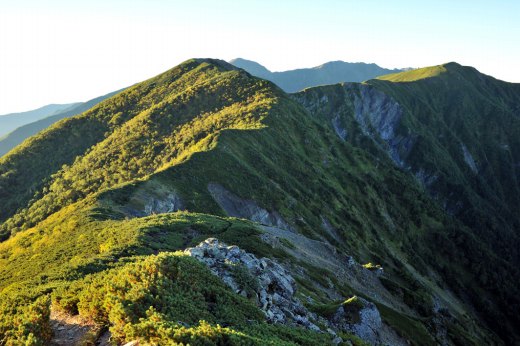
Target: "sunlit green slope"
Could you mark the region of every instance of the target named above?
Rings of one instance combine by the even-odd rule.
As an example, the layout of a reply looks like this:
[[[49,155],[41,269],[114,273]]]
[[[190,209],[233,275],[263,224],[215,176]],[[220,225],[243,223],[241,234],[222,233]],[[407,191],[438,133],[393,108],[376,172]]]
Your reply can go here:
[[[478,252],[487,263],[478,270],[488,276],[496,266],[510,269],[491,245],[485,243],[463,219],[453,219],[427,193],[407,167],[398,166],[384,151],[384,143],[361,132],[343,139],[331,123],[331,111],[354,115],[354,102],[345,102],[344,85],[312,89],[291,98],[273,85],[219,60],[195,59],[126,90],[81,115],[61,121],[21,145],[0,160],[1,231],[5,240],[0,246],[0,287],[7,330],[16,322],[16,315],[32,317],[30,301],[48,294],[69,294],[77,286],[77,300],[89,292],[83,285],[91,280],[103,282],[122,273],[133,275],[145,266],[160,267],[162,261],[185,262],[171,254],[149,257],[158,252],[180,250],[212,235],[261,255],[276,258],[290,266],[302,266],[309,275],[301,279],[302,287],[324,304],[331,300],[320,287],[338,279],[327,267],[320,270],[261,241],[262,223],[329,243],[338,253],[352,255],[362,263],[372,262],[383,265],[388,276],[380,280],[394,301],[379,302],[384,320],[408,341],[416,345],[441,342],[434,326],[439,316],[434,306],[440,299],[451,317],[443,320],[447,343],[501,343],[506,337],[500,328],[486,329],[487,324],[473,309],[480,309],[473,295],[482,292],[489,301],[490,312],[503,321],[508,314],[500,309],[510,297],[494,291],[497,287],[474,281],[473,252]],[[321,337],[264,325],[252,329],[243,325],[244,319],[254,319],[258,312],[242,301],[231,297],[222,305],[238,304],[240,313],[221,334],[244,333],[248,338],[263,336],[288,342]],[[186,266],[194,266],[196,285],[206,285],[204,269],[186,259]],[[334,288],[343,295],[365,293],[339,283]],[[375,87],[389,94],[392,82],[374,81]],[[200,310],[213,327],[225,320]],[[513,289],[514,272],[504,276],[503,287]],[[24,324],[14,338],[23,338],[33,326]],[[113,327],[125,314],[101,321]],[[179,316],[165,310],[166,325]],[[227,218],[227,214],[251,219],[259,223]],[[450,256],[461,253],[467,259],[454,262]],[[33,333],[45,341],[45,329]],[[41,297],[34,308],[45,305]],[[216,291],[224,289],[212,281]],[[402,156],[406,163],[412,154]]]

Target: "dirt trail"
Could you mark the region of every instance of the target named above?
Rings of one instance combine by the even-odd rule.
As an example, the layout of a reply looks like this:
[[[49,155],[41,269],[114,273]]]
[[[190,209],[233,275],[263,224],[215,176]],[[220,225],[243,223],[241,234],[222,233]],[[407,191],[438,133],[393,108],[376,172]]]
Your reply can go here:
[[[51,309],[51,316],[50,314],[51,325],[55,335],[51,341],[51,346],[69,346],[78,345],[85,342],[88,346],[88,341],[91,341],[93,346],[101,327],[86,321],[79,316],[73,316]]]

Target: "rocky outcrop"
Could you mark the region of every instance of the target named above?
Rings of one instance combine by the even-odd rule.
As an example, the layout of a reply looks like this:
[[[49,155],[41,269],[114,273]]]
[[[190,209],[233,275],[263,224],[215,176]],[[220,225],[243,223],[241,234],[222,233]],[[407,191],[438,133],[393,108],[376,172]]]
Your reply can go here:
[[[312,115],[318,118],[324,117],[329,120],[332,128],[343,142],[352,137],[355,142],[357,128],[364,135],[372,139],[382,150],[386,151],[395,164],[401,167],[406,167],[405,159],[411,151],[416,141],[416,137],[412,134],[400,133],[399,129],[404,112],[400,104],[390,96],[368,84],[350,83],[316,89],[306,90],[292,96],[293,98],[306,108]]]
[[[416,179],[418,180],[421,185],[427,188],[429,188],[434,182],[438,180],[438,176],[437,175],[426,172],[423,168],[420,168],[415,174]]]
[[[253,254],[246,252],[235,246],[230,246],[214,238],[209,238],[195,247],[186,249],[185,254],[195,258],[206,265],[213,274],[217,276],[235,292],[256,302],[257,306],[264,312],[268,322],[299,326],[320,332],[316,322],[325,328],[321,331],[332,334],[336,344],[343,341],[336,333],[340,331],[355,334],[370,344],[375,345],[383,344],[400,345],[405,345],[404,341],[382,322],[378,309],[374,304],[362,298],[354,297],[339,305],[334,314],[327,319],[308,310],[295,295],[297,290],[295,280],[288,270],[275,261],[267,258],[258,258]],[[348,265],[361,267],[350,256]]]
[[[215,183],[210,183],[208,186],[208,190],[213,198],[226,213],[226,214],[230,216],[244,218],[265,225],[272,226],[287,230],[293,230],[291,226],[286,222],[278,212],[274,211],[269,211],[261,207],[254,201],[240,198],[220,185]]]
[[[151,197],[146,202],[144,207],[144,211],[146,215],[166,213],[172,212],[184,209],[184,205],[180,197],[175,193],[168,193],[164,198],[160,199]]]
[[[346,84],[345,89],[353,91],[349,95],[353,96],[354,116],[362,131],[366,135],[372,138],[377,142],[380,138],[385,144],[385,149],[393,161],[399,166],[403,167],[405,164],[403,156],[409,153],[414,143],[413,137],[407,136],[397,135],[397,131],[404,111],[397,101],[380,91],[370,86],[361,84]]]
[[[229,246],[213,238],[209,238],[195,247],[186,249],[185,253],[193,257],[207,265],[213,274],[217,275],[225,283],[237,293],[254,300],[259,308],[265,313],[267,321],[274,323],[291,324],[297,324],[316,331],[321,330],[309,320],[312,315],[295,296],[296,284],[289,272],[276,262],[267,258],[259,258],[240,249],[236,246]]]
[[[332,125],[336,133],[341,140],[345,141],[347,138],[347,129],[343,126],[342,121],[342,119],[338,113],[332,120]]]
[[[157,214],[169,213],[178,211],[185,210],[185,204],[177,191],[173,188],[157,181],[148,181],[141,184],[137,185],[126,202],[119,207],[119,210],[128,217],[142,217]]]
[[[380,340],[379,333],[383,326],[380,314],[376,306],[372,303],[362,298],[356,297],[352,297],[339,306],[335,313],[330,320],[332,325],[339,330],[348,331],[358,336],[373,345],[378,344]]]
[[[321,215],[322,227],[334,240],[335,240],[340,243],[342,242],[341,236],[338,233],[338,232],[332,225],[326,217],[322,216]]]

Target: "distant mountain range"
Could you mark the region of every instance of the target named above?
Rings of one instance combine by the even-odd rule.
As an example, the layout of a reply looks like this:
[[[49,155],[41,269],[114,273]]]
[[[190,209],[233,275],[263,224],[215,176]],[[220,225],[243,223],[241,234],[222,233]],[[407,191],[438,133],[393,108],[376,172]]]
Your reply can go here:
[[[361,82],[384,75],[400,72],[410,69],[389,69],[383,68],[373,63],[365,63],[359,62],[353,63],[341,61],[332,61],[316,67],[298,69],[280,72],[272,72],[265,67],[256,62],[240,58],[229,61],[231,64],[245,70],[254,76],[272,81],[285,91],[291,93],[299,91],[309,87],[324,85],[334,84],[342,82]]]
[[[361,82],[381,76],[404,71],[410,69],[385,69],[375,64],[361,63],[352,63],[340,61],[332,61],[316,67],[291,70],[280,72],[271,72],[259,63],[241,58],[230,60],[231,64],[245,70],[254,76],[272,81],[286,92],[296,92],[309,87],[347,82]],[[33,110],[25,112],[0,115],[0,157],[4,155],[27,138],[38,133],[58,121],[82,113],[95,105],[118,92],[114,92],[85,102],[65,104],[52,104]]]
[[[39,108],[34,110],[23,112],[0,115],[0,139],[4,136],[17,128],[24,125],[47,117],[66,110],[77,105],[79,103],[72,103],[68,104],[50,104]]]
[[[119,90],[93,99],[88,101],[64,105],[50,105],[42,107],[37,110],[0,116],[0,132],[4,136],[0,138],[0,157],[4,155],[27,138],[34,135],[50,126],[59,120],[77,115],[88,110],[107,98],[111,97],[122,90]],[[12,129],[15,124],[19,124],[17,128],[13,131],[5,135],[5,129]],[[3,125],[7,126],[4,129]]]

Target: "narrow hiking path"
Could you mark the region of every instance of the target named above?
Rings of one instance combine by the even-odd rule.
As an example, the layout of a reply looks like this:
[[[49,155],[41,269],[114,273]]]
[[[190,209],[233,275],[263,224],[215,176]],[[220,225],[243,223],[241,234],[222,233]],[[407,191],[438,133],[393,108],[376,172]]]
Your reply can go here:
[[[51,320],[51,326],[54,332],[54,336],[51,342],[51,346],[69,346],[78,345],[82,343],[88,344],[89,340],[94,345],[100,330],[100,327],[92,323],[87,322],[79,316],[74,316],[51,309],[50,322]]]

